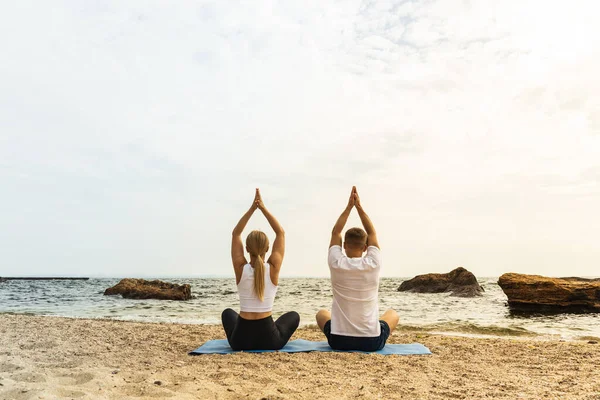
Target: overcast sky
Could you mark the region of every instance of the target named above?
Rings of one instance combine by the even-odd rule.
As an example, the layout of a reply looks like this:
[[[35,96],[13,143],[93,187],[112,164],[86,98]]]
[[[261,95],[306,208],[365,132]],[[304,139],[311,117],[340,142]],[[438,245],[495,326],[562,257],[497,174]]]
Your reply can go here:
[[[19,0],[0,4],[0,275],[170,276],[233,275],[230,259],[230,231],[252,202],[254,187],[260,187],[266,204],[288,232],[283,275],[328,276],[326,256],[331,228],[345,206],[351,186],[357,185],[364,206],[377,228],[384,257],[383,276],[404,276],[447,271],[462,265],[479,276],[497,276],[508,271],[559,276],[599,276],[600,272],[600,31],[597,2],[591,1],[421,1],[59,1],[46,2]],[[256,214],[247,228],[264,230],[274,238],[262,215]],[[354,213],[348,225],[361,223]]]

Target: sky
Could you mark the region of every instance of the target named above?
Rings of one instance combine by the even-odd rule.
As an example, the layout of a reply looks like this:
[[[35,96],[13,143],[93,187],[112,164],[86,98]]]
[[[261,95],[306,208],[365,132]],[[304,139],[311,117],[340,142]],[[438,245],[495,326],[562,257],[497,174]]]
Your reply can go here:
[[[406,277],[464,266],[478,276],[496,276],[509,272],[562,276],[600,276],[600,26],[596,20],[598,5],[592,1],[561,2],[520,0],[334,1],[64,1],[45,2],[22,0],[0,4],[0,276],[51,275],[106,277],[234,276],[229,255],[232,228],[251,204],[256,186],[261,189],[265,204],[285,228],[287,244],[282,276],[328,276],[326,257],[332,227],[345,206],[352,184],[357,186],[364,207],[377,229],[383,256],[382,275]],[[255,213],[245,232],[259,228],[275,238],[263,216]],[[361,225],[354,211],[346,227]]]

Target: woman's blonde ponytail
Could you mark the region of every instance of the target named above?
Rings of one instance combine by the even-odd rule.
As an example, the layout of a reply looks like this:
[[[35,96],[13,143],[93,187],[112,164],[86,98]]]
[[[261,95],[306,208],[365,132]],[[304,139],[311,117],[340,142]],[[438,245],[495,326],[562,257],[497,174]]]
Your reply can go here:
[[[263,232],[255,230],[249,234],[246,240],[246,247],[252,258],[251,264],[254,270],[254,291],[257,296],[262,302],[264,298],[265,280],[265,267],[263,258],[268,250],[269,246],[269,242],[267,236]]]
[[[253,265],[254,269],[254,291],[257,296],[262,302],[264,298],[265,280],[265,269],[264,262],[260,255],[255,256],[255,261]]]

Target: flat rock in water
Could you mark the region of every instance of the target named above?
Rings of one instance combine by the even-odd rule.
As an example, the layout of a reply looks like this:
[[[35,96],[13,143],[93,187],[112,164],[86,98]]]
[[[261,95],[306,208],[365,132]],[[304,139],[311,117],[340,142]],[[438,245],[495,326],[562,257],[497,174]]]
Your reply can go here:
[[[498,283],[508,298],[508,303],[511,308],[543,311],[547,310],[552,311],[600,312],[600,279],[589,279],[573,277],[561,278],[554,278],[537,275],[529,275],[513,273],[506,273],[500,277]]]
[[[150,280],[126,278],[121,280],[118,284],[105,290],[104,295],[117,295],[121,294],[123,298],[138,299],[149,299],[172,300],[187,300],[191,299],[191,288],[189,284],[178,285],[157,280]]]
[[[409,280],[402,282],[397,291],[405,291],[419,293],[443,293],[450,292],[453,296],[464,297],[473,297],[481,295],[484,290],[479,284],[475,276],[463,267],[459,267],[446,274],[433,273],[429,274],[419,275]]]

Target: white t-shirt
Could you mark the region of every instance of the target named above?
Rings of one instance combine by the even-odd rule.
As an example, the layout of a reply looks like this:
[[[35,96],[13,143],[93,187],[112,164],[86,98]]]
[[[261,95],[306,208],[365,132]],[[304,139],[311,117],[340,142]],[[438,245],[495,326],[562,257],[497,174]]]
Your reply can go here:
[[[380,250],[374,246],[368,246],[365,257],[355,258],[348,258],[343,252],[341,246],[336,245],[329,247],[328,262],[330,269],[333,298],[331,317],[331,334],[360,337],[375,337],[380,335],[378,296],[381,255]]]

